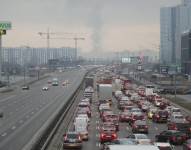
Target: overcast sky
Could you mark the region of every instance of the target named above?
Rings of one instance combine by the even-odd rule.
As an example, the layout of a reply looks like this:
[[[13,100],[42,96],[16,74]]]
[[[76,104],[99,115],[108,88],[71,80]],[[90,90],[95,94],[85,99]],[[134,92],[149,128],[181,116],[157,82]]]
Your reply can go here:
[[[2,21],[7,20],[12,22],[13,29],[7,32],[7,35],[3,37],[3,46],[9,46],[11,47],[28,45],[32,47],[46,47],[46,40],[41,37],[36,33],[41,32],[46,32],[49,27],[51,32],[57,32],[78,33],[77,36],[86,38],[86,40],[78,42],[83,51],[88,51],[92,50],[119,51],[126,49],[137,50],[145,48],[153,48],[159,44],[160,32],[160,7],[167,6],[173,6],[179,4],[181,0],[0,0],[0,20]],[[67,39],[52,39],[49,46],[53,47],[74,46],[74,41]],[[60,34],[58,35],[52,35],[51,38],[64,37],[69,38],[75,36],[70,34]]]

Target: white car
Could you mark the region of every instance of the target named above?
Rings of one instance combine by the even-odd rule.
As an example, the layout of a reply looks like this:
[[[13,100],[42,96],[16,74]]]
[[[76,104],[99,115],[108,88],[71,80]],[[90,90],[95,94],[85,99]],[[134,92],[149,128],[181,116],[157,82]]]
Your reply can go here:
[[[180,122],[185,122],[186,120],[184,116],[180,114],[172,114],[169,119],[168,121],[173,122],[182,123]]]
[[[130,135],[126,138],[130,138],[135,140],[138,144],[145,145],[151,145],[152,143],[151,138],[150,140],[146,134],[132,134]]]
[[[42,89],[44,91],[48,91],[49,89],[49,87],[47,86],[43,86]]]

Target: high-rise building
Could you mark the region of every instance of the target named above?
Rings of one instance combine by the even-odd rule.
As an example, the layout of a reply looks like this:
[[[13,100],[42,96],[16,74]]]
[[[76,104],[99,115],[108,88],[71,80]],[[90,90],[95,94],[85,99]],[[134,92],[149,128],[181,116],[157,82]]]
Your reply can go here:
[[[181,63],[182,73],[191,75],[191,29],[190,31],[183,33],[181,39]]]
[[[184,31],[191,29],[191,0],[182,0],[182,3],[179,5],[172,7],[165,7],[161,8],[160,13],[160,36],[161,34],[160,41],[161,45],[160,52],[160,62],[164,64],[180,64],[181,62],[181,36]]]

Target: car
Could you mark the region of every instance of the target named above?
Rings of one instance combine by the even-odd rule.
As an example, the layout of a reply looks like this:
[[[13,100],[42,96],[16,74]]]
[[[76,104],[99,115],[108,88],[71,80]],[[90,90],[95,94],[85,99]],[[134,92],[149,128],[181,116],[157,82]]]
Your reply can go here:
[[[165,122],[165,124],[168,120],[168,112],[164,110],[158,110],[157,113],[156,111],[152,117],[153,122]]]
[[[122,122],[129,122],[131,118],[131,113],[128,111],[124,111],[125,112],[121,112],[119,115],[119,121]]]
[[[175,114],[181,114],[181,109],[177,107],[172,107],[170,111],[170,115]]]
[[[148,119],[152,119],[152,118],[155,112],[156,113],[157,112],[157,108],[153,107],[155,108],[150,108],[147,113],[147,115]]]
[[[43,86],[42,89],[44,91],[48,91],[49,89],[49,87],[47,86]]]
[[[173,114],[169,117],[168,121],[171,122],[182,123],[186,121],[185,117],[181,114]]]
[[[105,142],[107,143],[102,144],[101,150],[108,150],[110,144],[111,145],[135,145],[138,143],[136,142],[132,139],[124,138],[119,138],[110,142]]]
[[[117,139],[116,129],[117,128],[113,127],[109,126],[111,127],[105,126],[101,128],[100,133],[99,140],[100,138],[100,143],[103,144],[103,143],[112,141],[116,139]]]
[[[153,145],[108,145],[108,150],[159,150],[157,146]]]
[[[63,147],[65,149],[81,149],[82,147],[82,140],[79,133],[75,132],[66,132],[68,133],[64,134]]]
[[[186,116],[185,118],[190,124],[191,122],[191,116]]]
[[[50,84],[53,82],[50,80],[49,79],[47,83]]]
[[[103,122],[113,122],[115,124],[117,132],[119,129],[119,119],[118,115],[111,113],[112,114],[108,114],[104,115],[103,120]]]
[[[191,139],[188,139],[188,141],[187,139],[183,145],[183,150],[191,150]]]
[[[153,145],[156,145],[159,149],[160,150],[174,150],[174,145],[173,147],[170,143],[166,142],[157,142]]]
[[[150,140],[146,134],[131,134],[126,137],[132,139],[133,139],[139,144],[144,145],[148,145],[153,144],[151,140],[151,138]]]
[[[175,130],[180,131],[188,135],[189,137],[191,134],[191,124],[189,122],[185,121],[183,122],[170,122],[167,124],[168,130]]]
[[[148,134],[148,126],[146,122],[147,121],[142,120],[138,120],[134,122],[132,126],[132,132],[135,133],[144,133]]]
[[[172,144],[175,144],[180,145],[184,143],[187,139],[188,138],[186,134],[179,131],[173,130],[166,130],[168,131],[163,131],[159,134],[155,136],[156,141],[159,142],[168,142]]]
[[[29,85],[23,85],[22,88],[22,90],[29,90],[29,88],[30,90]]]

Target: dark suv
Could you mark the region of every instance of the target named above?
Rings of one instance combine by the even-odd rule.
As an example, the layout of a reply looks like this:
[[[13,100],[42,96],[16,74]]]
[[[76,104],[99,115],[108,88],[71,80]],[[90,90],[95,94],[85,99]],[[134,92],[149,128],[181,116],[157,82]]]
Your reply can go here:
[[[80,136],[81,135],[76,132],[69,132],[65,134],[64,135],[63,148],[66,149],[81,149],[82,147],[82,141],[80,137]]]

